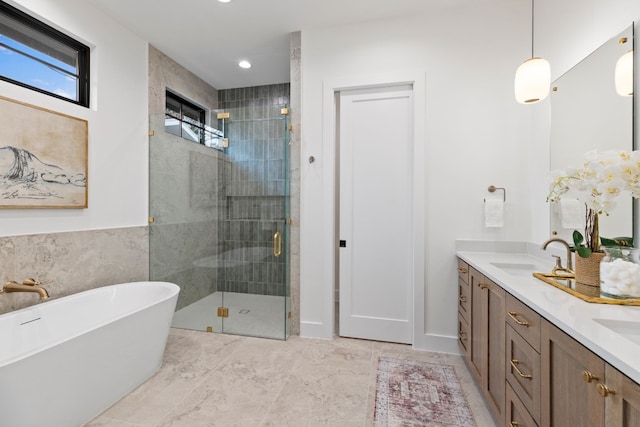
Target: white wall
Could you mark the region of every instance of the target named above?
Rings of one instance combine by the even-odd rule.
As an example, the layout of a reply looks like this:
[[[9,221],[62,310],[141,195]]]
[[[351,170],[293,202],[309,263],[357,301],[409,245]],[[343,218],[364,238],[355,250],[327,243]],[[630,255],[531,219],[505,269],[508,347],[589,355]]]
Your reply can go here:
[[[84,119],[89,121],[89,150],[88,170],[89,192],[88,209],[0,210],[0,236],[147,225],[148,175],[147,43],[82,0],[17,0],[9,3],[33,14],[58,29],[77,38],[91,47],[91,108],[88,109],[4,82],[0,80],[0,95]]]
[[[333,158],[323,158],[323,137],[330,145],[333,139],[323,133],[323,84],[340,79],[356,79],[382,73],[396,73],[408,70],[424,72],[426,84],[426,114],[417,120],[423,120],[426,128],[427,163],[425,200],[426,260],[425,301],[415,301],[415,308],[423,319],[416,326],[416,345],[423,348],[443,349],[441,336],[449,337],[444,349],[454,349],[456,332],[456,312],[455,239],[529,240],[531,227],[531,185],[528,179],[528,168],[532,106],[523,106],[516,103],[513,93],[513,80],[516,67],[529,56],[529,3],[506,1],[489,6],[445,10],[432,15],[365,23],[361,25],[306,31],[302,35],[301,278],[301,334],[328,337],[333,334],[332,298],[333,276],[326,271],[331,262],[334,246],[331,237],[333,216],[322,213],[324,203],[332,197],[334,189],[323,180],[323,168],[333,168]],[[483,198],[493,196],[486,189],[491,185],[507,188],[506,223],[502,229],[485,229],[483,219]],[[389,150],[393,149],[393,122],[380,125],[381,137],[389,139]],[[318,160],[311,164],[305,160],[311,155]]]
[[[303,91],[301,234],[301,334],[330,337],[333,332],[331,277],[326,270],[332,259],[332,218],[322,214],[323,203],[331,199],[334,190],[323,181],[323,168],[332,168],[334,159],[321,157],[324,142],[332,140],[323,135],[323,84],[338,78],[366,76],[377,73],[391,73],[407,69],[424,71],[426,78],[426,141],[428,154],[425,227],[426,231],[426,259],[425,301],[416,301],[415,309],[424,313],[424,324],[416,324],[416,346],[437,349],[441,344],[440,336],[455,337],[455,312],[454,239],[478,239],[541,242],[549,236],[549,207],[545,200],[548,190],[549,168],[549,101],[522,107],[513,100],[512,86],[515,69],[530,53],[530,2],[510,1],[477,8],[454,9],[425,16],[302,32]],[[536,54],[551,61],[553,79],[557,78],[605,41],[640,17],[640,3],[634,0],[537,0],[536,5]],[[483,200],[488,184],[507,188],[506,223],[502,229],[488,229],[483,226]],[[311,154],[319,160],[311,165],[305,161]],[[392,136],[392,123],[387,128]],[[640,62],[636,54],[636,68]],[[636,127],[640,122],[636,114]]]

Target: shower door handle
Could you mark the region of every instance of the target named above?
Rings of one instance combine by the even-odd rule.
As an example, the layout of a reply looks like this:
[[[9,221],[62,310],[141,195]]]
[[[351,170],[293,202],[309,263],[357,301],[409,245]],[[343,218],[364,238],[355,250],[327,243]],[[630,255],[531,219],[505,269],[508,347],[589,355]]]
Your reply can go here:
[[[282,252],[282,236],[280,232],[276,232],[273,237],[273,252],[275,257],[280,257],[280,256]]]

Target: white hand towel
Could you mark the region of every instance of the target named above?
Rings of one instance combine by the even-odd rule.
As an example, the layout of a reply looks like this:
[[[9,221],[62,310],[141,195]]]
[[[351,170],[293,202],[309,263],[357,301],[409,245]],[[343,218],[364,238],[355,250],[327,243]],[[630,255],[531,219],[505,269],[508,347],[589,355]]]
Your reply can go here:
[[[485,199],[485,227],[503,227],[504,223],[504,201],[501,199],[495,198]]]
[[[577,199],[566,198],[568,199],[560,199],[560,207],[561,227],[567,229],[580,229],[584,227],[584,209],[580,201]]]

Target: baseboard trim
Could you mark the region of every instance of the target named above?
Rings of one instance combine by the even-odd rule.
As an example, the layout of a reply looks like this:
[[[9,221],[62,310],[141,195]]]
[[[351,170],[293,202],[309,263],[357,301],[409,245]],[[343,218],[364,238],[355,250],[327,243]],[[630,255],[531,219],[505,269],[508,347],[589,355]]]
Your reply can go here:
[[[457,337],[437,335],[433,334],[426,334],[416,337],[412,347],[417,350],[428,351],[460,355],[462,354],[458,345],[458,341]]]
[[[328,339],[333,339],[334,335],[332,331],[329,331],[326,325],[322,322],[318,322],[300,321],[300,336],[305,338]]]

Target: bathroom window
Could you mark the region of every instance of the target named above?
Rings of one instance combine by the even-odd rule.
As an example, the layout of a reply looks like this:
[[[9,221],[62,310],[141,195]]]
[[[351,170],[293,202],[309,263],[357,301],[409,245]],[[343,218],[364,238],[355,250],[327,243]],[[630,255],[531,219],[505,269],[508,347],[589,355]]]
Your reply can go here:
[[[5,3],[0,1],[0,79],[46,94],[87,107],[89,106],[89,47],[27,14]]]
[[[222,144],[223,132],[206,125],[206,117],[207,111],[203,108],[194,104],[167,89],[166,94],[165,127],[165,131],[187,140],[205,145],[214,148],[222,148]]]

